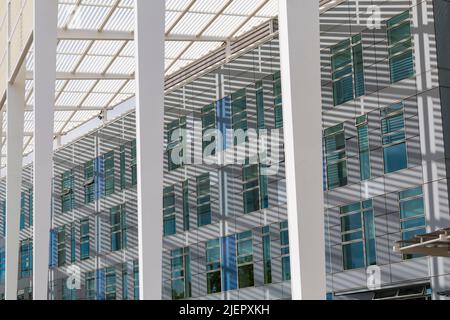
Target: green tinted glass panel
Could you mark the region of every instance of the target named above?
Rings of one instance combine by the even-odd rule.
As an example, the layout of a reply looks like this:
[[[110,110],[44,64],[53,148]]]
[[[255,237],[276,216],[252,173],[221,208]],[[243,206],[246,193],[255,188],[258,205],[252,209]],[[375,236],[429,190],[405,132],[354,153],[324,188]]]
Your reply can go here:
[[[343,255],[344,269],[347,270],[366,267],[365,266],[364,251],[363,241],[359,242],[353,243],[343,245]]]
[[[417,198],[411,200],[402,202],[400,205],[400,211],[402,219],[419,216],[424,214],[424,203],[423,198]]]
[[[357,229],[362,229],[361,216],[360,212],[357,212],[357,213],[341,217],[341,224],[342,232],[345,232]]]

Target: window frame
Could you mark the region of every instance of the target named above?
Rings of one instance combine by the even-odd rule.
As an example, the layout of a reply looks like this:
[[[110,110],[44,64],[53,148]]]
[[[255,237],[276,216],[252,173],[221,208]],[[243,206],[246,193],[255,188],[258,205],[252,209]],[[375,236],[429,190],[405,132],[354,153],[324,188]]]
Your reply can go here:
[[[427,233],[427,222],[425,208],[423,186],[419,186],[404,190],[398,193],[399,216],[400,220],[400,228],[401,236],[402,240],[407,240],[404,235],[413,232],[418,231],[417,235],[418,234],[423,234]],[[402,204],[421,199],[422,203],[422,208],[423,212],[414,216],[404,217],[402,213],[403,208]],[[420,220],[423,219],[424,223],[423,225],[408,227],[404,227],[404,223],[410,221]],[[412,254],[403,254],[402,257],[403,260],[408,260],[416,258],[422,257],[422,255]],[[420,190],[420,194],[415,192]],[[413,192],[412,194],[408,195],[409,192]]]
[[[407,10],[391,18],[386,21],[386,33],[388,45],[388,56],[390,76],[390,83],[393,84],[409,78],[414,75],[414,51],[412,30],[410,12],[411,11]],[[412,66],[409,74],[398,79],[394,79],[392,64],[393,59],[400,56],[408,53],[410,52]],[[405,25],[409,25],[409,37],[406,37],[394,43],[393,44],[390,35],[394,30],[399,28]],[[396,47],[403,44],[409,42],[409,46],[407,46],[400,50],[392,54],[391,51]],[[392,21],[396,21],[392,24],[391,23]],[[405,17],[402,18],[403,14]]]
[[[344,123],[331,127],[325,130],[324,133],[325,158],[326,162],[326,172],[327,190],[334,190],[347,185],[348,183],[348,167],[347,146],[347,142]],[[345,180],[341,181],[339,178],[339,184],[330,185],[330,170],[331,166],[335,166],[339,172],[339,167],[340,163],[344,165],[343,170],[345,173]],[[327,142],[330,137],[334,137],[338,135],[343,135],[343,146],[342,148],[329,151]]]
[[[57,236],[56,234],[57,240],[57,263],[58,267],[61,267],[65,266],[66,262],[66,230],[65,226],[58,228],[57,231]]]
[[[88,160],[84,165],[84,191],[85,195],[84,196],[84,200],[85,204],[89,204],[94,203],[96,199],[95,194],[95,160]]]
[[[74,207],[74,195],[73,191],[74,187],[74,173],[72,169],[68,170],[61,174],[61,211],[63,214],[66,213],[73,211]],[[67,208],[66,202],[69,201],[69,204]]]
[[[288,221],[285,221],[280,223],[280,242],[281,260],[282,280],[285,281],[291,281],[290,258],[289,235]],[[285,241],[283,239],[287,240],[287,242],[283,242]]]
[[[403,170],[408,168],[409,164],[408,153],[408,146],[406,134],[406,123],[404,107],[403,101],[398,103],[393,104],[388,107],[384,108],[380,110],[381,137],[381,141],[383,152],[383,164],[384,174],[389,174]],[[388,170],[386,158],[387,154],[387,151],[404,143],[405,151],[405,167],[391,171]],[[388,123],[388,120],[393,119],[401,116],[402,118],[403,127],[394,131],[390,131]],[[386,134],[384,131],[385,126],[387,129]],[[395,141],[390,141],[394,136]],[[403,136],[403,139],[399,139],[400,136]],[[395,136],[399,136],[396,138]]]
[[[188,246],[184,248],[176,249],[171,251],[171,276],[170,281],[171,279],[172,300],[186,299],[192,297],[192,287],[190,265],[190,250]],[[174,293],[174,282],[181,281],[183,282],[183,296],[176,296]],[[175,264],[173,262],[177,260],[181,260],[181,268],[174,269]]]
[[[364,60],[364,49],[362,43],[362,34],[360,33],[343,40],[330,48],[331,70],[331,77],[333,92],[333,103],[334,107],[338,106],[362,96],[365,95],[366,87],[365,83]],[[351,98],[343,96],[342,100],[337,101],[337,84],[339,84],[343,81],[350,78],[351,76],[352,87]],[[336,57],[348,51],[348,62],[334,69],[334,61]],[[358,73],[357,67],[361,69],[362,74]],[[361,92],[359,92],[360,88],[358,87],[362,85]],[[359,58],[362,63],[357,63]],[[357,53],[359,55],[358,60],[356,57]]]
[[[237,263],[238,285],[239,289],[251,287],[255,285],[254,273],[253,236],[252,230],[237,234],[236,239],[236,259]],[[241,278],[241,273],[250,267],[250,278],[247,280],[251,281],[247,284],[243,283],[244,279]],[[245,246],[243,245],[250,243],[251,253],[245,252],[240,252],[241,246]]]
[[[206,173],[196,178],[197,200],[197,226],[200,227],[212,224],[212,219],[211,196],[211,184],[210,173]],[[202,184],[207,185],[207,189],[201,191]],[[204,216],[207,216],[206,223],[202,221]],[[204,207],[207,210],[203,210]]]
[[[127,229],[126,218],[126,210],[125,203],[117,206],[110,208],[110,242],[111,252],[115,252],[120,251],[126,249],[126,233]],[[116,242],[116,246],[112,245]],[[115,217],[116,214],[119,217]]]
[[[90,220],[88,219],[84,219],[80,221],[80,260],[82,261],[90,259]],[[82,229],[87,226],[87,231]]]
[[[103,171],[104,185],[104,196],[107,197],[115,193],[115,154],[114,150],[112,150],[103,155],[102,159],[103,161],[104,173]]]
[[[176,220],[176,206],[175,208],[176,203],[175,186],[173,185],[164,188],[163,193],[163,233],[164,237],[175,235],[177,233]],[[169,202],[168,197],[171,197]],[[166,203],[168,200],[169,204]],[[171,227],[169,230],[169,225]]]
[[[342,254],[342,265],[344,271],[366,268],[377,263],[376,239],[376,235],[374,217],[373,200],[369,199],[361,202],[358,202],[343,206],[339,208],[340,214],[339,216],[341,229],[340,231]],[[363,266],[351,267],[346,264],[345,249],[346,246],[355,244],[359,244],[360,242],[362,246],[362,258]],[[359,216],[358,219],[360,227],[358,228],[346,229],[343,222],[346,217],[350,217],[353,216]],[[371,262],[369,259],[368,246],[370,245],[368,237],[368,232],[372,233],[375,248],[374,246],[375,262]],[[371,224],[374,230],[367,230],[368,226],[367,225],[368,215],[371,215]],[[345,239],[348,235],[360,234],[360,238],[351,238]]]
[[[216,239],[210,240],[206,242],[206,255],[205,253],[206,271],[207,293],[208,295],[222,292],[222,270],[221,243],[220,238]],[[210,281],[212,281],[214,277],[218,277],[218,289],[213,291]],[[217,255],[217,259],[213,260],[209,260],[210,252],[214,250],[218,252],[214,252],[213,257]]]

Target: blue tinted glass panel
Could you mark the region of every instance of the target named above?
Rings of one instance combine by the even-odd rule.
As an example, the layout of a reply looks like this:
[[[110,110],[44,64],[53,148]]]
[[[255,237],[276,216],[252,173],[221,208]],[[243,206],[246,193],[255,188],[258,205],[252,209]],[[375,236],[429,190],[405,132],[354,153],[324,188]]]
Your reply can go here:
[[[385,173],[390,173],[398,171],[407,168],[407,154],[406,143],[399,144],[384,148],[384,161]]]

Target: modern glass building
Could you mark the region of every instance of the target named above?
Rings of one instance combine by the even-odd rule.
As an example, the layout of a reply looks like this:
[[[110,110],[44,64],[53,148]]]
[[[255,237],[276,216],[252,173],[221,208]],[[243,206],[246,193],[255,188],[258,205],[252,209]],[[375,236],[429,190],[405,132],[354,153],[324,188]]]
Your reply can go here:
[[[25,155],[19,186],[10,170],[14,145],[8,145],[0,185],[0,298],[14,299],[7,289],[17,289],[17,298],[62,300],[215,299],[227,300],[268,299],[341,299],[364,300],[417,299],[446,299],[449,268],[447,258],[394,252],[394,248],[400,240],[450,227],[447,153],[450,132],[448,87],[450,6],[445,0],[399,1],[307,1],[300,16],[307,20],[308,11],[317,13],[317,39],[309,38],[301,22],[291,22],[298,3],[287,1],[166,1],[166,10],[166,78],[160,88],[142,72],[150,70],[143,57],[150,51],[138,20],[146,17],[144,0],[98,2],[84,0],[77,4],[70,1],[58,1],[56,100],[54,104],[55,138],[53,147],[48,215],[48,262],[35,259],[46,243],[37,230],[47,230],[36,205],[43,195],[35,185],[44,172],[42,153],[37,154],[39,139],[38,122],[26,118],[38,113],[39,97],[33,98],[39,73],[35,69],[34,78],[24,69],[38,67],[40,49],[23,46],[22,66],[14,77],[26,84],[19,93],[25,96]],[[7,248],[17,248],[17,284],[7,286]],[[23,1],[20,10],[7,0],[0,2],[12,17],[26,18],[28,1]],[[164,88],[163,125],[156,125],[158,98],[150,95]],[[35,263],[48,270],[48,281],[38,282]],[[8,86],[3,105],[14,102],[18,93]],[[152,147],[160,145],[163,157],[154,157]],[[13,233],[6,233],[16,220],[19,233]],[[8,125],[6,143],[16,134]],[[7,205],[13,194],[19,195],[16,205]],[[5,113],[5,125],[18,118]],[[18,211],[17,220],[9,216],[7,210]],[[34,29],[46,26],[35,21]],[[27,135],[27,120],[32,127]]]

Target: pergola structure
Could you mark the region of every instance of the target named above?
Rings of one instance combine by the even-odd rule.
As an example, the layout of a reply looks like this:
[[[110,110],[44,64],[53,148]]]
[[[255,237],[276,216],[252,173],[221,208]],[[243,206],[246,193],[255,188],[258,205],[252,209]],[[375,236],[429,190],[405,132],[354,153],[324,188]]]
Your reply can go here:
[[[323,229],[323,209],[322,178],[321,119],[319,13],[338,4],[343,0],[75,0],[0,0],[0,122],[3,128],[0,132],[1,169],[7,170],[6,299],[16,299],[19,238],[20,190],[23,155],[32,155],[34,164],[33,291],[34,300],[48,299],[48,259],[53,143],[87,121],[110,110],[131,97],[136,96],[138,167],[138,194],[140,285],[142,299],[161,299],[162,214],[163,154],[164,91],[171,79],[214,49],[224,47],[229,53],[235,38],[278,15],[282,70],[289,224],[293,299],[325,298],[325,267]],[[314,239],[317,248],[308,245]]]
[[[394,248],[394,252],[402,254],[417,254],[434,257],[450,257],[450,229],[443,229],[428,234],[418,235],[410,239],[404,240],[397,242]]]

